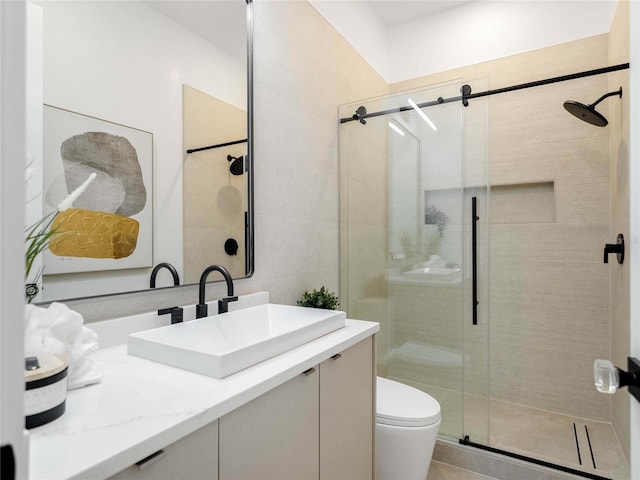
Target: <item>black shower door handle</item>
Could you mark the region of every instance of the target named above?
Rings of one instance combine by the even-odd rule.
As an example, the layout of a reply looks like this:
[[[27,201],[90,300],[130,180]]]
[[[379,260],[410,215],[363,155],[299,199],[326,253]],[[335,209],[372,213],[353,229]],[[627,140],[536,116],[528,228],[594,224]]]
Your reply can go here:
[[[477,287],[477,223],[479,219],[477,215],[477,197],[472,197],[472,303],[472,324],[477,326],[478,320],[478,303],[479,305]]]

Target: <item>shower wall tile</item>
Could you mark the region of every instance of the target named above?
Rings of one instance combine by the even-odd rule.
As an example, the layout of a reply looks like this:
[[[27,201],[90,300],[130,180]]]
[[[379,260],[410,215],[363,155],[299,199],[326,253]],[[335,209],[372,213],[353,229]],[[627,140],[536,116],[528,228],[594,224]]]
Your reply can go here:
[[[576,263],[580,265],[598,265],[602,267],[602,249],[599,241],[608,235],[608,224],[590,224],[580,225],[555,223],[557,224],[527,224],[491,225],[491,262],[512,262],[516,264],[523,262],[530,267],[538,264],[563,266],[575,269]],[[608,284],[608,279],[599,279]],[[513,274],[519,273],[514,267]]]
[[[349,301],[347,312],[350,317],[362,314],[361,303],[373,298],[384,303],[387,295],[385,279],[389,254],[387,226],[388,222],[387,179],[388,172],[387,157],[387,128],[379,122],[369,122],[366,127],[354,122],[341,127],[341,193],[341,220],[344,226],[341,241],[346,243],[342,250],[345,255],[342,259],[346,274],[342,279],[347,282],[346,290]],[[376,316],[383,326],[387,323],[389,312],[385,309]],[[350,56],[348,49],[344,56]]]
[[[357,302],[354,306],[350,308],[350,318],[378,322],[380,325],[380,330],[376,335],[376,348],[377,374],[387,378],[388,374],[389,331],[388,312],[388,299],[381,297],[366,297]]]
[[[609,164],[609,129],[596,129],[567,115],[562,106],[564,100],[591,101],[608,91],[607,76],[599,76],[494,96],[482,101],[475,99],[465,111],[464,139],[465,151],[465,185],[482,189],[492,185],[490,238],[480,235],[480,325],[466,328],[471,315],[469,278],[464,283],[465,390],[483,395],[488,385],[491,397],[538,408],[610,421],[610,398],[597,394],[592,384],[591,365],[595,357],[609,354],[611,329],[610,281],[602,264],[602,245],[610,237],[609,226],[612,207],[617,211],[616,198],[610,199],[609,186],[615,171]],[[602,35],[391,85],[391,92],[404,91],[458,78],[471,85],[475,92],[601,67],[611,63],[608,58],[608,35]],[[523,184],[545,184],[544,194],[521,195]],[[465,260],[470,258],[470,243],[464,242]],[[490,356],[483,358],[482,349],[487,347]],[[608,105],[603,104],[603,114],[609,115]],[[489,239],[490,251],[484,250]]]
[[[465,335],[464,348],[465,375],[464,376],[464,390],[466,394],[478,396],[487,397],[489,393],[489,352],[487,338],[470,339],[471,335]]]
[[[609,238],[612,244],[617,233],[624,233],[625,239],[629,238],[629,145],[630,141],[629,118],[629,80],[628,71],[621,71],[609,75],[608,91],[615,91],[621,86],[623,90],[623,98],[612,97],[608,103],[609,111],[607,116],[611,133],[610,151],[612,200],[611,205],[611,230]],[[629,297],[630,292],[629,275],[629,262],[625,261],[622,266],[614,262],[609,264],[612,292],[612,321],[611,360],[620,367],[626,366],[626,358],[629,354],[629,330],[630,326]],[[629,2],[619,2],[609,35],[609,61],[611,65],[629,62]],[[630,395],[621,393],[613,396],[612,414],[614,428],[628,461],[630,458]]]
[[[361,148],[356,151],[351,152],[349,156],[349,161],[348,176],[350,181],[356,181],[378,188],[383,193],[387,186],[388,168],[386,158],[386,145],[377,146],[367,142],[364,139],[355,144],[361,145]],[[382,198],[386,200],[386,195],[377,195]],[[354,142],[359,141],[354,138]]]
[[[349,225],[347,254],[349,259],[347,272],[348,278],[349,302],[354,304],[364,298],[375,297],[381,298],[386,297],[386,285],[384,279],[387,261],[386,251],[387,247],[387,241],[386,228],[382,226],[362,224]]]
[[[444,334],[453,338],[457,338],[459,346],[462,336],[462,291],[460,283],[442,286],[434,285],[419,285],[420,282],[410,282],[403,280],[395,281],[391,279],[389,294],[390,309],[394,312],[393,323],[394,330],[408,332],[414,331],[431,335]]]
[[[568,74],[583,70],[588,70],[602,67],[603,61],[607,59],[608,35],[602,34],[573,42],[569,42],[500,59],[481,63],[426,76],[395,83],[390,86],[390,92],[400,92],[457,79],[470,84],[473,92],[478,92],[486,87],[494,89],[555,76],[560,72]],[[472,99],[470,106],[474,104]]]
[[[554,188],[554,182],[544,182],[515,184],[502,186],[492,185],[491,190],[490,201],[491,223],[509,224],[516,223],[554,223],[556,219],[556,200]]]
[[[254,72],[255,140],[256,271],[253,278],[237,283],[237,290],[268,290],[272,302],[294,304],[305,289],[318,288],[323,284],[337,292],[341,280],[338,260],[347,250],[339,242],[340,223],[347,211],[340,212],[340,167],[338,161],[338,139],[337,106],[364,96],[375,96],[387,93],[387,85],[308,2],[281,2],[268,0],[254,3],[255,68]]]
[[[267,272],[275,276],[286,276],[299,275],[309,272],[338,269],[338,233],[336,228],[332,228],[333,222],[324,222],[313,219],[307,219],[291,217],[281,217],[274,215],[256,215],[256,231],[272,240],[272,244],[261,244],[256,247],[256,271]],[[324,249],[313,248],[316,243],[326,245]]]
[[[492,225],[490,298],[491,302],[490,366],[491,378],[491,392],[495,398],[557,412],[605,420],[610,419],[609,399],[597,393],[592,384],[592,364],[594,359],[608,354],[610,329],[609,279],[602,274],[601,244],[608,231],[608,224],[577,225],[573,224],[530,224],[526,225]],[[507,377],[510,370],[521,375],[526,371],[528,376],[520,382]],[[561,400],[565,394],[571,401]],[[523,352],[528,352],[532,356],[527,358]]]
[[[349,209],[348,213],[351,224],[362,224],[380,226],[386,226],[387,218],[387,204],[384,197],[380,195],[380,186],[363,183],[355,180],[349,180]]]
[[[598,393],[593,386],[593,355],[555,349],[548,349],[538,345],[525,346],[506,343],[492,342],[493,351],[490,365],[491,377],[491,394],[494,399],[571,415],[584,417],[596,420],[609,421],[611,416],[609,399]],[[587,384],[591,388],[583,388]]]

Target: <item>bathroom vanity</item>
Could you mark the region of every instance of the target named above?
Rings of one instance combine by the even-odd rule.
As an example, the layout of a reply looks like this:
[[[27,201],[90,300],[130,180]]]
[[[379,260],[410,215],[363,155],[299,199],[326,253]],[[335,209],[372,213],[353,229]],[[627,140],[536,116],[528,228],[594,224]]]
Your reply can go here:
[[[199,479],[251,478],[306,479],[373,478],[373,447],[375,412],[374,334],[378,331],[378,323],[347,320],[344,327],[222,379],[212,378],[128,354],[125,344],[99,350],[93,356],[103,375],[102,383],[69,392],[66,412],[60,419],[30,432],[30,478]]]

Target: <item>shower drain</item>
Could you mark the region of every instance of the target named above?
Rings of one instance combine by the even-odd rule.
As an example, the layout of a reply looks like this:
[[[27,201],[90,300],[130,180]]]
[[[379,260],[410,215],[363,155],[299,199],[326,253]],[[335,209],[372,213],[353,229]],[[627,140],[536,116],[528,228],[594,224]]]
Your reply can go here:
[[[589,465],[589,458],[594,469],[597,469],[595,458],[587,425],[583,424],[577,424],[573,421],[573,428],[577,454],[578,462],[581,465]]]

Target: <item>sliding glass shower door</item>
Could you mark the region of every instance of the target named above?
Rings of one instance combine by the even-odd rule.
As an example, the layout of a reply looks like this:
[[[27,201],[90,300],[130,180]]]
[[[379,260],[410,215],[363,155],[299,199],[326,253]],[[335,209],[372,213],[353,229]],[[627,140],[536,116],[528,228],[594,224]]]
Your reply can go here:
[[[378,374],[423,390],[438,400],[442,409],[441,434],[457,439],[472,430],[476,438],[486,438],[487,402],[478,402],[465,395],[465,388],[471,388],[479,397],[486,394],[486,323],[469,336],[474,316],[473,299],[474,272],[482,277],[480,262],[485,261],[486,250],[486,194],[486,139],[474,144],[470,151],[482,153],[480,161],[465,162],[465,151],[472,145],[465,141],[462,102],[444,100],[460,96],[461,82],[452,82],[443,85],[342,106],[340,110],[342,234],[341,298],[349,316],[381,322],[381,331],[378,337]],[[480,121],[473,130],[480,138],[487,130]],[[477,207],[478,221],[472,222],[473,196]],[[465,372],[465,365],[473,365],[473,381]],[[465,414],[465,403],[473,402],[472,415]],[[477,241],[472,246],[471,235],[474,222]],[[487,305],[477,300],[476,314]],[[476,289],[476,300],[487,292]]]

